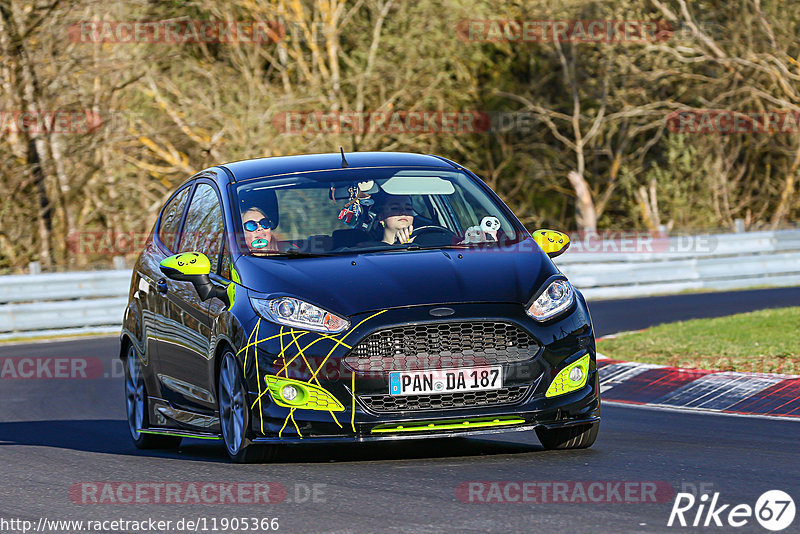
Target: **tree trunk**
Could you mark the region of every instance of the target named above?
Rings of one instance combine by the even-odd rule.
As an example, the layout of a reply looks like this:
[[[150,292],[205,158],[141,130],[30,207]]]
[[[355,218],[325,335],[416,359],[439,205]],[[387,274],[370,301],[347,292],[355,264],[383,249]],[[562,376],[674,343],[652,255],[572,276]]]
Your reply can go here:
[[[47,187],[45,175],[42,168],[39,150],[37,148],[37,143],[34,139],[30,139],[28,147],[27,163],[34,179],[38,196],[38,204],[39,210],[38,217],[39,249],[39,261],[46,266],[50,266],[52,262],[52,212],[50,200],[47,191]]]
[[[0,3],[0,31],[5,31],[7,39],[3,39],[5,55],[12,61],[14,73],[13,87],[23,110],[35,117],[39,117],[41,110],[39,104],[40,89],[33,65],[22,40],[22,33],[18,27],[11,10],[11,6],[5,3]],[[23,129],[20,133],[20,138],[25,140],[27,148],[26,159],[37,190],[39,209],[38,217],[39,245],[39,260],[44,266],[52,265],[52,204],[48,194],[49,177],[45,164],[46,148],[43,132],[34,132],[33,135]]]
[[[594,204],[590,188],[582,175],[574,171],[568,172],[568,179],[576,195],[576,221],[579,230],[586,232],[590,231],[595,232],[597,228],[597,218]]]

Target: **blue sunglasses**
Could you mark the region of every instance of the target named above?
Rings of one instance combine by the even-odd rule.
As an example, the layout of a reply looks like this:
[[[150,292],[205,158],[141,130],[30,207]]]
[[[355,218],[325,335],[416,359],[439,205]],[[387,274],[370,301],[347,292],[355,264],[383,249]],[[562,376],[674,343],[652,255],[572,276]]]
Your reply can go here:
[[[272,222],[267,218],[263,218],[259,221],[252,221],[254,220],[246,221],[243,226],[245,230],[252,232],[257,230],[260,225],[264,230],[268,230],[272,228]]]

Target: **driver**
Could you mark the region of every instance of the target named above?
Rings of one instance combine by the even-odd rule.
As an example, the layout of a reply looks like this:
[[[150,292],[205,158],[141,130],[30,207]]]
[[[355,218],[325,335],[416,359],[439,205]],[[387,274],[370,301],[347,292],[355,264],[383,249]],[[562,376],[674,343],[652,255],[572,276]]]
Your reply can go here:
[[[395,195],[385,194],[375,198],[375,207],[378,220],[383,230],[382,241],[389,244],[402,244],[413,242],[415,237],[412,237],[414,217],[416,214],[413,208],[410,196],[406,195]]]
[[[272,232],[273,223],[265,213],[260,208],[254,207],[250,207],[242,213],[242,218],[245,238],[245,242],[250,252],[278,251],[277,240]]]

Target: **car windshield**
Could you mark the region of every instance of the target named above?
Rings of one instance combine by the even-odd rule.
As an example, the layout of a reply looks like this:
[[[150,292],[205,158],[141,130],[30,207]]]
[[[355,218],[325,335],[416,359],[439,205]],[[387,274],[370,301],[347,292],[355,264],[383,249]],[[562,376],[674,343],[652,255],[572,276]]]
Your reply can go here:
[[[392,250],[417,250],[421,248],[470,247],[492,246],[516,242],[520,238],[518,229],[492,197],[487,194],[475,180],[462,171],[438,168],[363,168],[304,173],[250,180],[235,185],[237,241],[242,252],[253,256],[288,255],[321,255]]]

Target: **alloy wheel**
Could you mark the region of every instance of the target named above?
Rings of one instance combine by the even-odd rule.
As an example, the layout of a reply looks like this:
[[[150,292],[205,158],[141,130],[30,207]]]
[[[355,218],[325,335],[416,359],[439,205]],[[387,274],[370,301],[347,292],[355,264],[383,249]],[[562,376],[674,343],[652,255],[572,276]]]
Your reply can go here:
[[[232,353],[226,353],[221,366],[219,384],[219,397],[220,417],[224,441],[231,455],[236,455],[242,446],[244,434],[246,409],[241,374],[235,358]]]
[[[144,413],[144,383],[140,370],[140,366],[136,352],[133,346],[129,346],[128,353],[126,359],[125,388],[127,414],[130,433],[134,440],[140,439],[140,431],[143,427]]]

